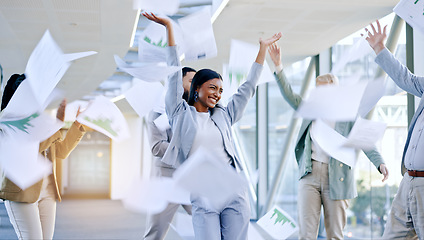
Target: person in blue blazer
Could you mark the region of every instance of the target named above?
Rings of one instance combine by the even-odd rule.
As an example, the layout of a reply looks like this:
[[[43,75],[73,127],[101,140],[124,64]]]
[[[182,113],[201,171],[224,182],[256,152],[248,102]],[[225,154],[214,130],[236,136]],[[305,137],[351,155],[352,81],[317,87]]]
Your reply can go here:
[[[393,80],[398,86],[407,92],[421,99],[409,126],[408,134],[403,153],[401,166],[403,178],[393,201],[389,217],[386,224],[383,239],[417,239],[415,238],[424,239],[424,142],[422,131],[424,128],[424,115],[422,114],[424,106],[423,96],[424,90],[424,77],[415,75],[410,72],[407,67],[401,64],[385,46],[384,42],[386,38],[386,26],[382,29],[380,24],[377,20],[377,29],[371,23],[371,31],[365,29],[368,35],[366,39],[377,55],[375,61]]]
[[[173,166],[178,166],[199,149],[203,148],[213,153],[217,161],[232,167],[238,172],[243,170],[239,159],[236,153],[231,128],[242,116],[248,102],[253,97],[259,77],[263,67],[267,48],[281,37],[281,33],[277,33],[269,39],[261,40],[258,55],[250,70],[246,82],[242,84],[226,106],[219,104],[223,90],[222,77],[215,71],[208,69],[199,70],[193,78],[190,90],[188,103],[182,99],[183,91],[180,71],[169,77],[168,89],[166,96],[166,110],[173,132],[173,136],[162,161]],[[247,188],[234,189],[234,197],[228,201],[225,206],[218,208],[208,204],[208,200],[201,196],[191,196],[193,223],[196,239],[203,240],[214,239],[243,240],[247,239],[248,229],[250,218],[250,208],[247,193]],[[143,15],[149,19],[163,25],[167,28],[168,42],[168,66],[180,66],[180,61],[177,52],[171,22],[167,19],[144,13]]]

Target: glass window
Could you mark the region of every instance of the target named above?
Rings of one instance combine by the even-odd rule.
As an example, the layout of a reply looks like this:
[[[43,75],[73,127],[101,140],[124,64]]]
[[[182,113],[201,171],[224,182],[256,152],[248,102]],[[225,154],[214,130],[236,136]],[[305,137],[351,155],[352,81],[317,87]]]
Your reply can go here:
[[[384,183],[381,181],[383,177],[365,155],[361,152],[355,167],[355,174],[357,185],[358,197],[354,199],[350,200],[349,208],[347,212],[348,221],[345,230],[345,236],[353,238],[369,238],[380,237],[383,232],[388,213],[390,209],[392,201],[402,177],[400,173],[400,161],[402,157],[404,143],[406,139],[407,131],[407,108],[406,93],[394,84],[394,82],[388,77],[385,94],[377,104],[372,113],[372,120],[384,122],[388,125],[384,137],[376,145],[377,149],[383,157],[390,173],[389,179]],[[379,67],[375,62],[375,54],[373,52],[364,57],[346,65],[338,76],[340,79],[341,84],[357,76],[362,80],[374,80]],[[339,59],[345,51],[349,49],[353,43],[360,35],[361,30],[342,40],[333,47],[333,63]],[[404,26],[394,55],[403,63],[405,63],[406,55]],[[392,22],[394,18],[394,14],[390,14],[379,21],[384,25],[388,25],[387,33],[389,33]]]
[[[269,106],[268,127],[269,140],[268,151],[268,182],[271,183],[274,179],[282,159],[283,148],[287,139],[287,135],[292,119],[294,115],[294,111],[290,105],[285,101],[275,80],[269,83],[268,88],[268,102]],[[280,185],[278,193],[275,199],[274,203],[280,207],[295,219],[297,219],[297,194],[298,172],[298,167],[294,157],[293,151],[290,151],[286,160],[283,176],[279,184]],[[293,90],[296,94],[300,94],[301,87],[308,67],[310,62],[311,58],[307,58],[307,59],[297,62],[288,67],[284,67],[284,72]],[[297,137],[297,131],[295,131],[293,138],[290,140],[294,142]]]

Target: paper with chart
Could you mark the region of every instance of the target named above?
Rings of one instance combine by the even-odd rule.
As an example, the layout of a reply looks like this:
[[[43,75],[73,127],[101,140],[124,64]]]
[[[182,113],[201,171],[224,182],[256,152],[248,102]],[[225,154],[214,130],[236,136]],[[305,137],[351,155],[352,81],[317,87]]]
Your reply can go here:
[[[129,136],[129,132],[127,123],[124,117],[118,107],[108,99],[103,96],[99,96],[92,102],[90,104],[85,111],[81,113],[77,119],[80,123],[85,125],[104,134],[109,137],[118,142],[127,139]]]
[[[136,9],[140,9],[146,12],[160,13],[169,15],[173,15],[178,12],[180,1],[178,0],[133,0],[133,8]]]
[[[343,85],[345,86],[333,85],[321,86],[312,90],[308,98],[303,100],[297,110],[297,115],[306,119],[322,119],[338,121],[350,121],[356,119],[361,100],[367,84],[363,82],[359,82],[358,84],[352,85]]]
[[[276,206],[275,206],[261,218],[257,221],[257,225],[258,225],[268,233],[274,239],[286,239],[290,237],[294,232],[298,230],[297,224],[289,214],[283,210]]]
[[[162,102],[160,98],[163,98],[163,91],[165,91],[164,87],[161,83],[157,82],[147,82],[141,81],[124,93],[126,99],[131,106],[139,116],[141,118],[145,116],[158,104]]]
[[[2,135],[0,135],[0,139],[3,141],[4,136],[10,137],[16,140],[26,140],[42,142],[51,136],[63,127],[63,122],[56,119],[45,113],[34,113],[28,117],[20,119],[0,119],[0,128]]]
[[[140,35],[138,39],[138,57],[141,62],[151,63],[152,62],[166,62],[167,52],[166,48],[168,45],[166,28],[163,26],[152,21],[144,30]],[[173,27],[174,36],[177,48],[179,55],[184,54],[184,41],[183,34],[180,27],[177,23],[170,19]]]
[[[119,69],[126,72],[134,77],[145,81],[152,82],[156,82],[167,79],[169,75],[181,70],[182,66],[168,66],[164,63],[159,63],[143,64],[139,63],[138,66],[133,66],[129,65],[116,55],[114,55],[115,61]]]
[[[90,102],[86,101],[77,100],[67,104],[65,112],[65,117],[64,121],[67,122],[73,122],[76,120],[76,116],[78,112],[78,109],[80,109],[80,112],[84,111],[87,107],[90,104],[88,103]]]
[[[63,126],[64,123],[44,113],[34,113],[28,117],[21,119],[0,119],[0,151],[2,155],[0,162],[1,167],[4,171],[6,176],[22,189],[24,189],[34,184],[43,178],[46,174],[50,174],[51,170],[51,162],[39,156],[39,144],[54,134]]]
[[[343,136],[325,123],[321,120],[317,119],[319,120],[315,120],[315,125],[311,130],[311,136],[312,140],[320,146],[323,151],[330,156],[350,166],[350,167],[354,167],[356,163],[357,156],[356,155],[356,150],[353,148],[344,146],[344,143],[347,142],[347,138]]]
[[[379,122],[365,119],[359,117],[355,122],[355,123],[348,136],[347,141],[342,146],[357,148],[357,149],[368,150],[374,149],[377,141],[383,137],[387,124],[383,122]]]
[[[180,26],[184,37],[185,47],[185,61],[194,61],[202,59],[206,59],[214,57],[217,55],[217,48],[216,44],[213,30],[211,22],[211,14],[209,8],[204,8],[199,11],[182,18],[178,20]]]
[[[52,163],[38,153],[39,147],[39,141],[26,140],[9,136],[1,136],[0,147],[0,151],[2,155],[0,159],[0,163],[2,170],[7,178],[8,178],[19,187],[24,190],[41,180],[45,176],[49,175],[52,171]]]
[[[401,0],[395,7],[393,10],[396,14],[404,20],[413,28],[420,31],[424,34],[424,0]]]
[[[246,78],[252,66],[256,59],[257,53],[258,55],[259,46],[241,41],[232,39],[231,44],[230,56],[228,68],[230,79],[236,79],[239,84],[243,82]],[[275,78],[266,61],[265,61],[263,66],[263,70],[258,81],[258,85],[264,83],[274,81]]]

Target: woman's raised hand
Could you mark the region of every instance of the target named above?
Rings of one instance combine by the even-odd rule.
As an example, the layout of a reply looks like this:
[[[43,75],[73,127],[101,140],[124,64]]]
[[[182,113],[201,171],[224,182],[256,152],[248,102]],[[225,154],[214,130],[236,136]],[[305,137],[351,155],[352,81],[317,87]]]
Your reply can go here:
[[[143,16],[150,20],[162,25],[166,27],[170,25],[171,23],[170,19],[165,17],[159,17],[152,13],[147,13],[145,12],[141,14],[143,15]]]
[[[268,47],[272,44],[279,40],[282,36],[282,33],[280,32],[273,35],[273,36],[267,39],[263,39],[261,38],[260,37],[259,42],[262,48],[262,46]]]
[[[266,52],[268,47],[280,39],[282,35],[280,31],[279,33],[274,34],[273,36],[265,40],[261,38],[259,39],[260,45],[259,51],[256,59],[255,62],[260,64],[262,65],[264,64]]]
[[[168,41],[168,46],[175,46],[176,43],[174,37],[172,23],[170,19],[165,17],[159,17],[152,13],[149,13],[151,14],[145,12],[141,14],[148,19],[162,25],[166,27],[167,31]]]

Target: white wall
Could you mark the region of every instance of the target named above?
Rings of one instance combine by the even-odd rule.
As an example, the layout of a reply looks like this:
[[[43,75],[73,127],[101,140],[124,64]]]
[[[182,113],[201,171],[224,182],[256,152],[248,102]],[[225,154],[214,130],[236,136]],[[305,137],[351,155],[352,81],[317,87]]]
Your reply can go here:
[[[125,116],[130,130],[131,137],[125,141],[119,142],[112,141],[111,152],[111,199],[122,199],[126,194],[133,179],[141,176],[142,172],[143,147],[142,146],[142,121],[137,115]]]

